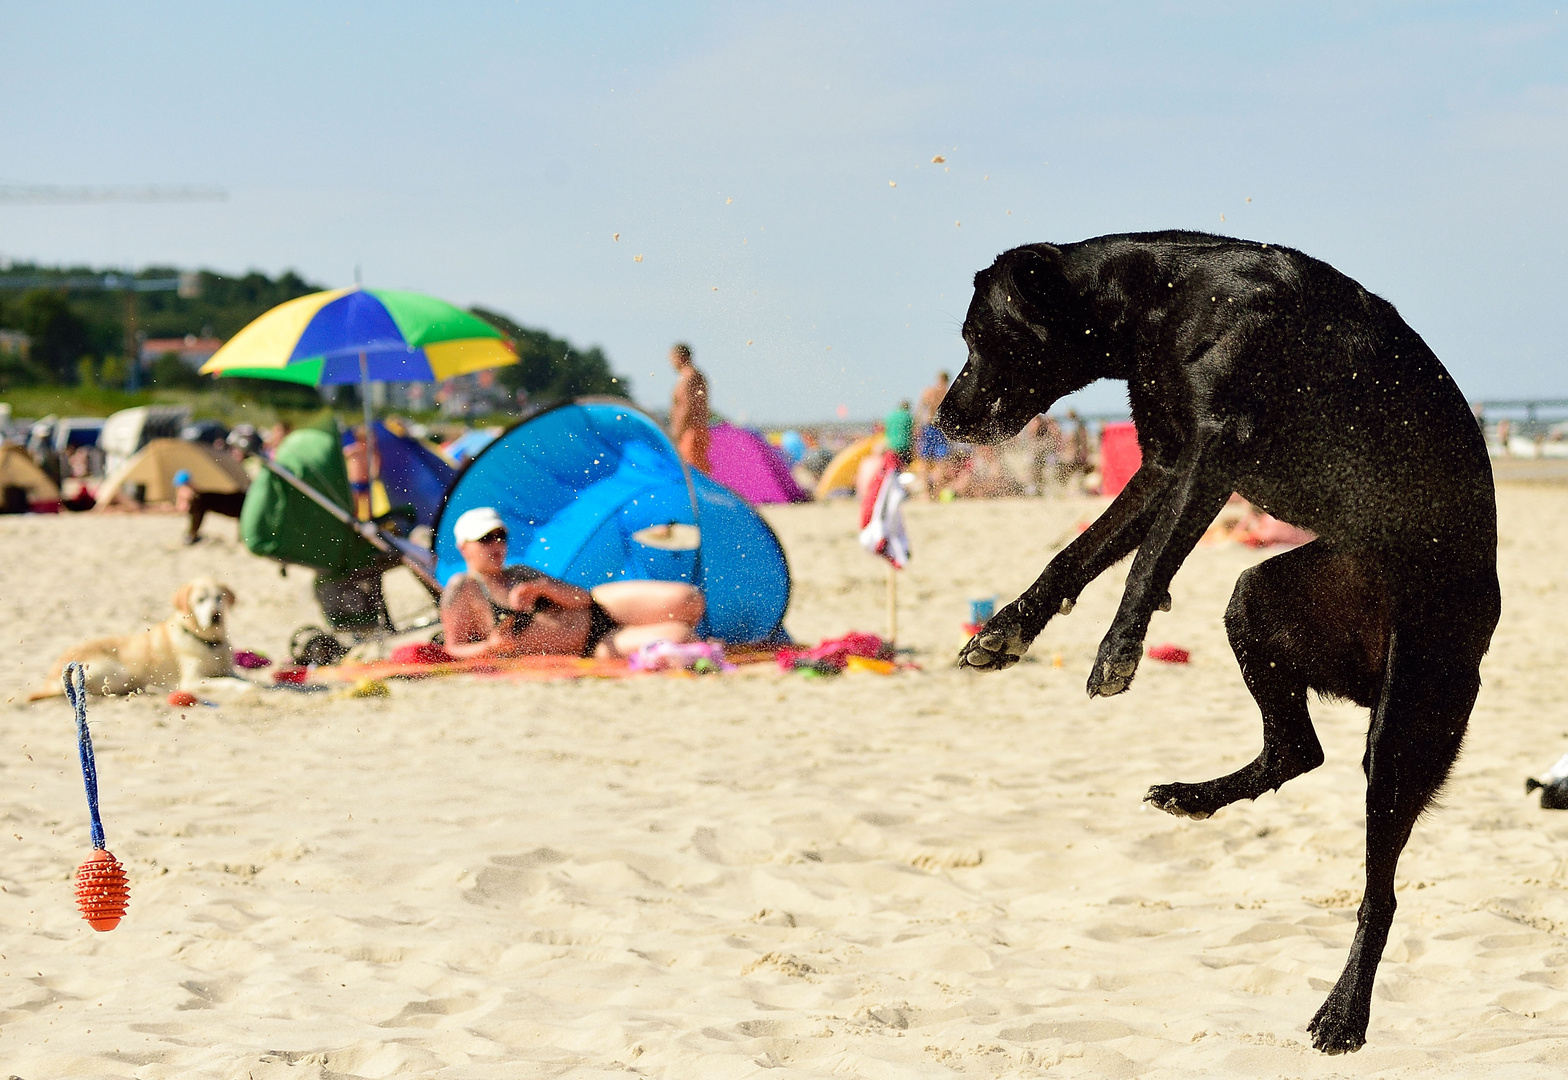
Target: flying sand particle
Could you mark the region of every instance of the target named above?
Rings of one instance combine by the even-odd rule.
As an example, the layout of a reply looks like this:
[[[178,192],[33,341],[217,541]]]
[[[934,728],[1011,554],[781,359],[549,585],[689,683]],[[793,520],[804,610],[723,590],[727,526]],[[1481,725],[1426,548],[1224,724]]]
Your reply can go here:
[[[896,181],[889,180],[889,188],[896,188],[897,184]]]
[[[639,254],[634,255],[634,263],[641,263],[643,260],[643,255]]]
[[[939,163],[937,164],[945,163],[946,159],[943,155],[937,154],[931,160],[932,163]]]
[[[620,237],[620,233],[616,232],[617,233],[612,234],[612,241],[618,242]]]

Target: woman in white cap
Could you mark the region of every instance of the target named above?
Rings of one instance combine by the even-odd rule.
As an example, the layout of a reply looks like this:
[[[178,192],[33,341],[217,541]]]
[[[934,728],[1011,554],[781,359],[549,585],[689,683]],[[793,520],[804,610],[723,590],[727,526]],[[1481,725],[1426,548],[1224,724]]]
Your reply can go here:
[[[617,581],[585,590],[524,566],[506,566],[508,533],[495,509],[483,506],[463,513],[454,524],[454,537],[467,569],[452,576],[445,586],[440,604],[446,651],[457,657],[540,655],[552,654],[610,658],[627,655],[653,640],[690,642],[706,608],[698,589],[675,581]]]

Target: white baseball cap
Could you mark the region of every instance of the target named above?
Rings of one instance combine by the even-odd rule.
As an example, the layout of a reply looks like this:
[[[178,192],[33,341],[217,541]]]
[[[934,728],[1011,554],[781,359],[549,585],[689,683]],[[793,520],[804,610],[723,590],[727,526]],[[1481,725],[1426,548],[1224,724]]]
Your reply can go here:
[[[467,511],[459,516],[453,527],[454,540],[459,544],[479,540],[494,531],[506,529],[506,525],[493,507],[478,507]]]

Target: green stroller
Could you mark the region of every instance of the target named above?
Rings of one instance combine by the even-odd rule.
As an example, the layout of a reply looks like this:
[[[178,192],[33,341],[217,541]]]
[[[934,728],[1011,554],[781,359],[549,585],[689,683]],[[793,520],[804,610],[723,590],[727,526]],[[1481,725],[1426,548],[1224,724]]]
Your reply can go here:
[[[414,518],[398,508],[372,522],[358,521],[349,508],[354,505],[336,421],[291,432],[278,447],[273,459],[257,456],[264,468],[249,487],[240,518],[241,539],[252,554],[315,570],[314,594],[328,626],[304,625],[291,636],[290,657],[298,664],[331,664],[341,659],[353,643],[433,625],[439,616],[430,610],[404,625],[396,626],[387,606],[382,575],[399,565],[408,566],[435,602],[441,590],[432,573],[433,562],[428,551],[407,540]]]

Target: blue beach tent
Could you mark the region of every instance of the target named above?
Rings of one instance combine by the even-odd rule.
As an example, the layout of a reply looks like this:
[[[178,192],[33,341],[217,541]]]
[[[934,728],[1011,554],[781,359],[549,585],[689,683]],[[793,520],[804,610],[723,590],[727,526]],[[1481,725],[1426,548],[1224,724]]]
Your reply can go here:
[[[496,428],[481,427],[468,430],[443,448],[446,454],[455,462],[461,465],[472,459],[486,446],[497,438],[500,430]]]
[[[455,477],[457,470],[432,449],[415,438],[400,431],[395,432],[378,420],[376,426],[376,444],[379,461],[378,475],[386,491],[391,506],[409,505],[414,508],[418,525],[432,525],[439,512],[444,495]]]
[[[546,410],[521,423],[483,449],[453,483],[434,527],[435,574],[443,584],[464,565],[451,531],[459,515],[478,506],[494,506],[510,531],[509,562],[526,565],[586,589],[613,580],[689,581],[704,592],[708,613],[697,633],[740,644],[779,637],[790,594],[790,577],[783,551],[769,526],[742,498],[700,473],[686,469],[670,441],[652,420],[625,401],[587,399]]]

